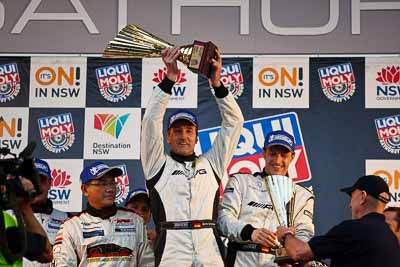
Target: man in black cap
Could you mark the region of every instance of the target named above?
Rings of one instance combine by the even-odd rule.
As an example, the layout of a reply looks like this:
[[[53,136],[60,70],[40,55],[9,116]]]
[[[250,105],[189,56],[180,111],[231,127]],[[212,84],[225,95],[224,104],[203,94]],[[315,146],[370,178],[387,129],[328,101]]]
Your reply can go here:
[[[385,206],[389,201],[389,189],[387,184],[380,176],[368,175],[359,178],[355,184],[351,187],[340,189],[351,196],[350,207],[352,211],[352,220],[347,220],[335,226],[324,235],[314,237],[307,243],[295,238],[291,229],[283,227],[279,227],[277,233],[278,238],[283,242],[290,257],[297,262],[305,262],[315,259],[319,260],[324,259],[331,259],[331,266],[350,266],[354,267],[358,266],[379,267],[400,266],[400,260],[399,245],[396,238],[389,227],[385,222],[385,218],[383,214]]]

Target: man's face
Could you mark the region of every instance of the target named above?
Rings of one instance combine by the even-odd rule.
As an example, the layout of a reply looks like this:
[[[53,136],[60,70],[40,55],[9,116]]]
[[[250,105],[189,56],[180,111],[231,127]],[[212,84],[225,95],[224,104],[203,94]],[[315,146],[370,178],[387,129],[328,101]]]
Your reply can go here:
[[[41,194],[37,196],[32,200],[31,204],[42,204],[46,203],[48,195],[48,192],[51,186],[51,182],[49,178],[45,175],[40,173],[38,176],[40,181],[40,188],[42,192]]]
[[[384,213],[386,222],[389,226],[393,232],[396,236],[400,236],[400,226],[396,220],[396,212],[392,211],[385,211]]]
[[[99,178],[91,180],[89,183],[82,185],[82,189],[84,196],[86,196],[90,205],[96,209],[100,209],[110,207],[114,204],[117,189],[116,184],[115,178],[107,174]]]
[[[126,206],[126,208],[131,209],[136,213],[143,218],[145,223],[147,224],[150,222],[151,214],[150,208],[148,202],[141,198],[140,198],[130,201]]]
[[[289,166],[293,159],[294,159],[295,153],[290,151],[286,147],[278,145],[274,145],[267,148],[264,148],[264,152],[263,154],[265,162],[265,172],[270,175],[286,175],[288,171]]]
[[[193,154],[195,146],[197,142],[197,130],[195,126],[189,122],[185,120],[178,120],[172,124],[168,131],[167,139],[167,143],[171,146],[171,151],[176,154],[182,156],[189,156]]]

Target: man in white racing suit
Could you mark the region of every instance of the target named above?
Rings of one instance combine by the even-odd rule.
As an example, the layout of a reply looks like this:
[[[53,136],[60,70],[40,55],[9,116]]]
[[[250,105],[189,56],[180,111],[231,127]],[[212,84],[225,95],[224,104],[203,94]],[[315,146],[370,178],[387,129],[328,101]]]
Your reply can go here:
[[[42,226],[47,235],[49,242],[53,246],[56,234],[60,228],[60,226],[68,217],[68,213],[53,208],[53,203],[48,197],[48,192],[51,186],[51,179],[52,179],[50,166],[45,160],[39,159],[35,159],[34,165],[39,179],[40,184],[41,194],[37,196],[32,200],[31,205],[33,211],[35,216],[38,221]],[[23,257],[23,267],[41,267],[50,266],[50,263],[40,263],[36,261],[31,261]]]
[[[156,266],[224,266],[222,255],[223,251],[223,245],[216,230],[217,208],[219,197],[220,178],[224,175],[238,142],[244,120],[240,109],[233,97],[220,81],[222,62],[218,49],[215,50],[216,57],[211,60],[212,67],[211,76],[209,80],[215,92],[216,101],[222,117],[222,126],[214,141],[212,148],[206,153],[199,156],[194,154],[194,149],[197,142],[198,124],[196,116],[187,110],[179,110],[169,117],[168,123],[167,142],[170,146],[171,151],[169,155],[165,153],[163,139],[163,119],[175,80],[179,72],[176,60],[179,55],[179,47],[163,50],[162,58],[167,68],[167,77],[154,89],[142,121],[141,146],[141,160],[149,193],[153,217],[156,225],[157,237],[155,249]]]
[[[224,236],[229,238],[227,262],[227,266],[279,266],[273,262],[275,258],[270,248],[276,246],[277,238],[275,232],[279,224],[268,190],[265,177],[269,175],[280,175],[287,176],[289,165],[295,157],[295,143],[292,135],[283,131],[273,131],[268,134],[265,139],[263,155],[265,162],[265,167],[261,173],[249,174],[232,174],[225,188],[223,199],[219,207],[218,226]],[[295,236],[307,242],[314,234],[313,216],[314,194],[307,189],[295,184],[294,220]]]
[[[154,261],[153,254],[149,246],[146,230],[143,219],[132,211],[127,209],[119,208],[114,204],[116,192],[116,184],[115,177],[122,175],[122,170],[117,167],[110,167],[101,162],[95,162],[83,170],[80,177],[82,182],[82,192],[87,197],[88,201],[87,209],[78,215],[69,219],[63,223],[60,230],[57,234],[53,248],[54,266],[60,267],[67,266],[78,266],[82,267],[87,266],[113,266],[117,267],[140,266],[154,266]]]

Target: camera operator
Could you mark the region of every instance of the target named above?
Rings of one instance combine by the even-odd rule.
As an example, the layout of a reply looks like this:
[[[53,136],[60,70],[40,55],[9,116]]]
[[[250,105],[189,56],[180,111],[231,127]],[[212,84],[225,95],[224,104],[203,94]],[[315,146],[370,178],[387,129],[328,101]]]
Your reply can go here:
[[[46,161],[39,159],[35,159],[35,168],[38,175],[41,194],[35,197],[31,203],[32,209],[36,218],[42,226],[46,233],[50,243],[52,246],[54,243],[55,237],[61,225],[68,217],[67,213],[53,208],[53,203],[48,197],[48,192],[51,186],[51,179],[52,179],[50,166]],[[39,264],[35,262],[30,261],[24,257],[23,264],[24,267],[41,267],[50,266],[50,263],[43,264]]]
[[[1,207],[2,210],[1,223],[0,254],[0,266],[22,266],[22,256],[30,260],[35,260],[44,263],[52,261],[52,249],[50,243],[44,230],[35,217],[31,205],[31,201],[28,194],[16,194],[16,204],[13,208],[17,221]],[[34,187],[31,181],[25,178],[20,176],[17,178],[11,176],[7,176],[7,185],[8,185],[19,181],[24,192],[32,192]]]

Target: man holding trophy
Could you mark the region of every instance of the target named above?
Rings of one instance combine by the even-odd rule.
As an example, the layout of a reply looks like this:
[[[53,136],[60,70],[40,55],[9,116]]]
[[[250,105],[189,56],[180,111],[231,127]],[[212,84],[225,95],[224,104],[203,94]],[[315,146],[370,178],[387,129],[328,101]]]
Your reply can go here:
[[[218,225],[223,235],[229,238],[227,262],[227,266],[277,266],[276,260],[280,265],[287,266],[290,261],[282,252],[282,246],[278,241],[275,232],[279,226],[291,227],[299,240],[307,241],[314,235],[313,214],[314,194],[305,188],[293,183],[288,177],[288,169],[295,156],[295,141],[292,135],[284,131],[272,131],[265,138],[263,155],[265,162],[265,167],[261,173],[249,174],[233,174],[226,185],[223,199],[219,206]]]
[[[238,105],[231,94],[220,81],[222,61],[217,47],[212,51],[215,55],[207,60],[211,71],[198,71],[209,77],[210,82],[215,92],[215,99],[220,111],[222,119],[222,126],[210,150],[202,155],[195,155],[194,150],[198,135],[198,124],[197,117],[188,110],[179,110],[169,117],[166,140],[170,147],[170,154],[165,153],[163,137],[163,120],[170,97],[172,88],[176,80],[178,73],[177,59],[182,55],[179,47],[163,49],[161,56],[167,70],[166,77],[153,91],[142,121],[141,144],[141,160],[150,197],[153,217],[156,225],[157,237],[154,251],[156,266],[224,266],[223,257],[223,245],[216,229],[217,209],[219,194],[220,179],[224,174],[233,154],[239,139],[244,119]],[[195,62],[191,54],[191,61],[193,66],[200,62],[205,62],[204,58]]]

